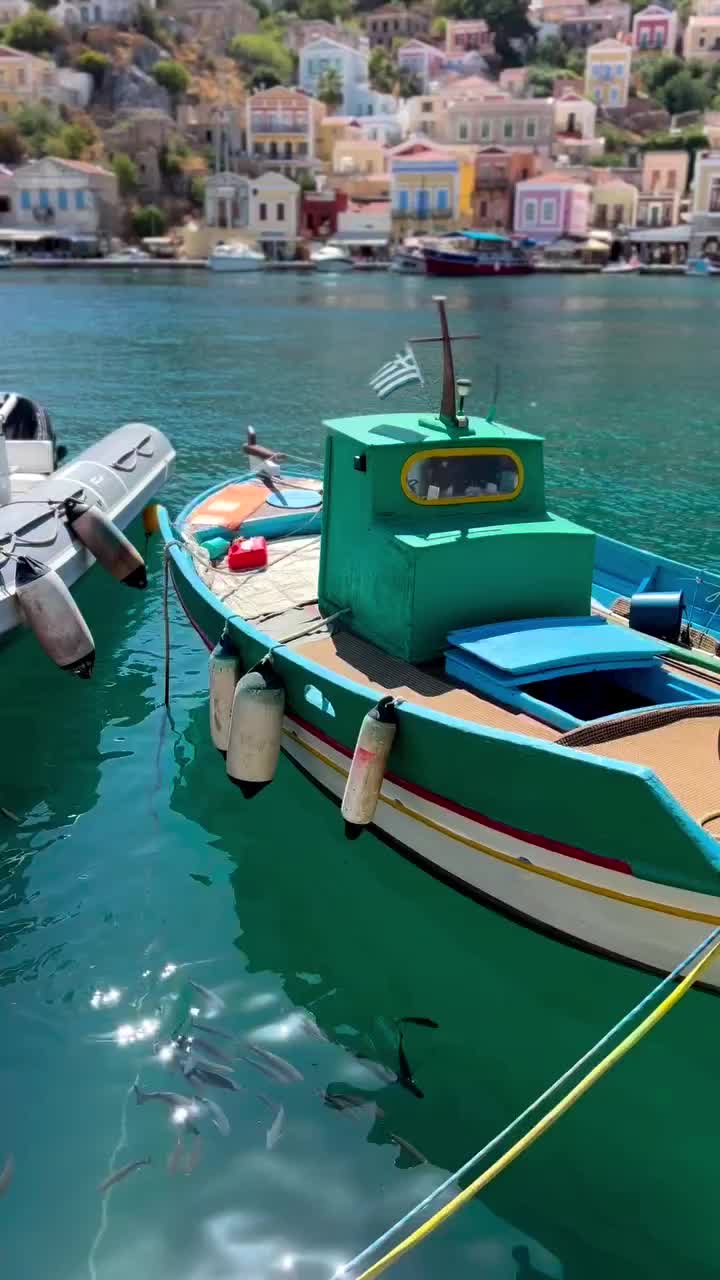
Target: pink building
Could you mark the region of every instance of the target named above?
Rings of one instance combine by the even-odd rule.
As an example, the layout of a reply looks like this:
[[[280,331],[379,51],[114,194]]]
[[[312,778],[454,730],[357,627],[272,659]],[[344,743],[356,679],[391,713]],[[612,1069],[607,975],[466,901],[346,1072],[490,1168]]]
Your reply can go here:
[[[633,47],[638,50],[656,50],[674,53],[677,40],[677,13],[657,4],[651,4],[636,12],[633,20],[632,33]]]
[[[590,226],[591,186],[561,172],[551,172],[518,183],[515,192],[514,227],[515,234],[546,244],[564,236],[586,237]]]
[[[448,18],[446,26],[446,43],[445,52],[449,58],[455,58],[469,52],[476,52],[484,56],[493,54],[495,48],[493,35],[484,19],[453,20]]]
[[[441,75],[446,66],[447,60],[446,55],[439,49],[420,40],[414,39],[402,45],[397,52],[397,59],[398,65],[416,76],[421,86],[423,93],[427,91],[431,82]]]

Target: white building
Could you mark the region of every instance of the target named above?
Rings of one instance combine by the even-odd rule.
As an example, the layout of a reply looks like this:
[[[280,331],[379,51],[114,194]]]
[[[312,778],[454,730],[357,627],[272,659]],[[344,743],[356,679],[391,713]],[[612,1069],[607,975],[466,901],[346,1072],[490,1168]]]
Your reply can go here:
[[[342,87],[343,98],[337,109],[337,114],[359,116],[393,113],[397,104],[391,95],[378,93],[370,88],[368,80],[368,55],[366,47],[354,48],[338,40],[327,37],[321,37],[307,43],[299,52],[298,80],[301,90],[317,99],[319,84],[325,72],[332,70],[336,71]]]
[[[69,68],[59,68],[57,73],[58,95],[59,104],[78,109],[84,109],[90,101],[94,87],[94,81],[90,74]]]
[[[250,234],[256,239],[268,257],[293,257],[298,237],[300,197],[301,190],[298,184],[280,173],[268,172],[250,183],[249,226]]]
[[[18,17],[24,16],[30,8],[29,0],[0,0],[0,27],[4,26]]]
[[[95,24],[112,25],[125,25],[133,19],[139,7],[140,0],[60,0],[60,3],[50,10],[50,14],[57,23],[70,27],[82,27]],[[143,0],[144,8],[155,9],[157,0]],[[0,0],[1,5],[7,0]]]
[[[114,174],[96,165],[78,161],[47,157],[18,166],[14,173],[13,226],[22,230],[42,231],[61,237],[93,238],[113,233],[117,204],[117,181]]]

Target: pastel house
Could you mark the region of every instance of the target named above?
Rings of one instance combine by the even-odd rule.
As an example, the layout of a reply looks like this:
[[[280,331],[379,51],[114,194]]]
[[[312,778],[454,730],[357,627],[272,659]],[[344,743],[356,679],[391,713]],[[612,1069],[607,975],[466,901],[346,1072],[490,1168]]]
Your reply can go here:
[[[632,50],[630,46],[616,39],[606,39],[588,47],[586,54],[585,69],[585,94],[595,102],[607,108],[623,108],[627,105],[629,93]]]
[[[591,185],[559,172],[551,172],[518,183],[515,190],[514,230],[517,235],[532,239],[540,243],[549,243],[563,236],[583,237],[587,235],[590,223],[591,197]]]
[[[653,50],[675,52],[678,30],[678,20],[676,11],[668,9],[661,5],[651,4],[637,11],[633,19],[632,32],[633,47],[637,50]]]
[[[678,224],[680,219],[680,203],[685,192],[688,179],[689,159],[686,151],[653,151],[644,153],[641,186],[637,215],[637,226],[673,226]]]
[[[418,39],[413,39],[402,45],[397,52],[397,62],[399,67],[412,74],[417,78],[423,92],[427,92],[432,81],[436,79],[445,69],[447,61],[445,54],[436,47]]]
[[[458,219],[460,211],[461,160],[449,151],[435,148],[416,139],[397,147],[390,155],[390,189],[393,221],[403,232],[407,226],[417,226],[427,231],[449,229],[449,225]]]
[[[470,52],[476,52],[483,56],[493,55],[495,51],[495,44],[493,35],[486,21],[482,18],[470,19],[447,20],[446,29],[445,51],[449,58],[456,58]]]
[[[246,132],[248,153],[294,169],[306,167],[315,160],[318,127],[325,114],[325,104],[297,91],[279,85],[264,91],[259,91],[248,97],[246,104]]]
[[[637,187],[619,178],[610,178],[597,184],[592,189],[591,197],[592,217],[592,226],[597,229],[615,229],[621,227],[630,228],[635,227],[639,195]]]
[[[342,86],[343,99],[338,112],[345,115],[364,114],[364,109],[358,112],[359,99],[364,97],[367,90],[368,70],[368,56],[366,51],[327,37],[322,37],[306,43],[299,52],[298,81],[301,91],[313,97],[317,97],[318,87],[325,72],[332,70],[336,72]]]
[[[704,62],[714,62],[720,59],[720,14],[716,15],[692,15],[688,21],[685,31],[683,43],[683,53],[686,60],[698,60]]]

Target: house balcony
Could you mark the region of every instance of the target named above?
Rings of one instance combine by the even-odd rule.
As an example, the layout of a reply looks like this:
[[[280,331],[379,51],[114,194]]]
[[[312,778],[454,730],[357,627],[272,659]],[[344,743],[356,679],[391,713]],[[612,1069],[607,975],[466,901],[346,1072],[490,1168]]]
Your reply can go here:
[[[426,209],[420,210],[393,208],[392,213],[393,218],[398,219],[409,220],[413,222],[442,222],[450,220],[454,217],[452,210],[436,210]]]
[[[507,175],[490,169],[481,169],[476,172],[475,183],[476,189],[489,190],[487,189],[506,190],[510,187],[510,181]]]
[[[302,136],[308,134],[308,122],[282,123],[257,116],[253,116],[251,112],[251,130],[254,137],[275,136]]]

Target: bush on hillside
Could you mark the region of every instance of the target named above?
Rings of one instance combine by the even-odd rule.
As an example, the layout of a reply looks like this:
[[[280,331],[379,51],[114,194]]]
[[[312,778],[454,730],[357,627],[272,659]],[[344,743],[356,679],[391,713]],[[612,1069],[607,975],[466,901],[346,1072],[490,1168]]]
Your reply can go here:
[[[14,19],[5,28],[3,39],[5,44],[22,51],[38,54],[52,51],[64,38],[58,25],[48,14],[37,8],[31,8],[27,13]]]
[[[167,228],[167,219],[165,213],[155,205],[137,207],[133,212],[131,218],[132,229],[134,236],[140,239],[147,237],[164,235]]]
[[[25,156],[25,146],[23,138],[15,123],[0,123],[0,164],[15,165],[22,163]]]
[[[121,196],[128,196],[136,191],[139,183],[139,175],[137,167],[131,158],[126,153],[119,153],[113,157],[112,165],[118,184],[118,190]]]
[[[96,87],[102,82],[105,72],[112,64],[110,57],[96,50],[88,49],[77,56],[74,62],[75,69],[91,75]]]
[[[187,91],[191,78],[189,73],[183,65],[170,59],[162,59],[153,66],[151,73],[158,84],[167,90],[173,101]]]
[[[290,84],[294,70],[294,60],[291,52],[278,40],[266,34],[238,35],[230,42],[229,53],[249,76],[260,67],[265,68],[275,76],[277,83]]]

